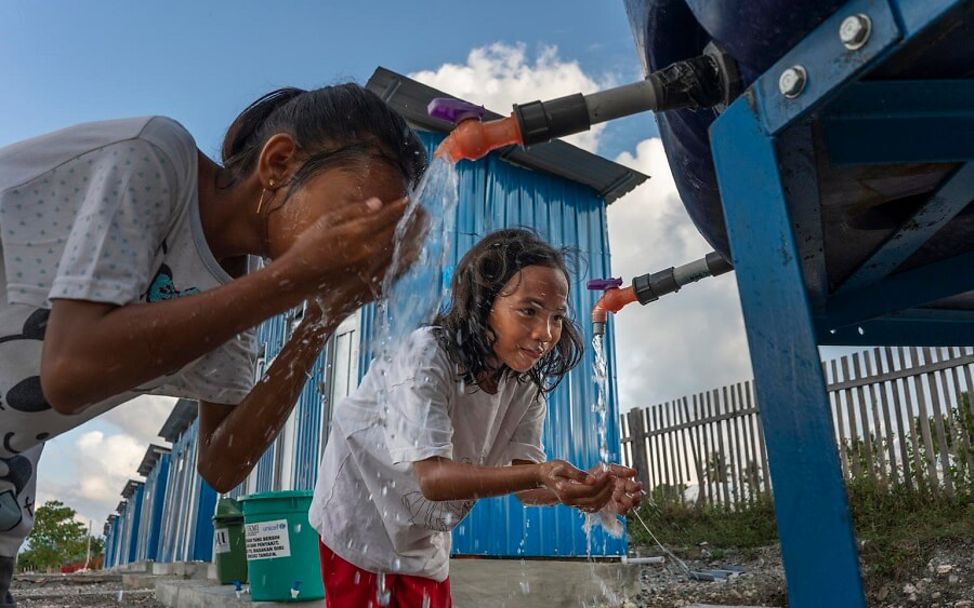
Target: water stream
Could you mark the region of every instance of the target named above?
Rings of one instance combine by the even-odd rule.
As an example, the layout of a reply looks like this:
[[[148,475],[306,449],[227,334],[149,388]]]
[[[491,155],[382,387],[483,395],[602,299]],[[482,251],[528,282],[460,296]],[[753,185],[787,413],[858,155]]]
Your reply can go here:
[[[447,293],[443,280],[448,256],[452,251],[455,232],[455,212],[458,199],[458,175],[455,165],[437,158],[431,164],[420,183],[410,195],[410,199],[403,217],[398,224],[395,232],[393,258],[382,285],[382,298],[377,302],[373,348],[376,361],[388,364],[396,348],[403,343],[412,331],[431,322],[440,310]],[[406,268],[406,234],[418,218],[425,222],[422,247],[414,263]],[[377,423],[384,425],[388,423],[388,392],[384,382],[378,382],[376,399],[380,406]],[[376,581],[379,606],[388,606],[391,600],[391,593],[387,586],[386,573],[379,572]],[[412,420],[409,425],[425,426],[427,420]],[[401,428],[388,429],[391,436],[403,432]],[[397,558],[391,570],[398,572],[400,565]],[[388,492],[387,486],[383,483],[382,494]]]
[[[416,328],[430,323],[441,309],[448,290],[442,283],[448,257],[452,251],[455,233],[455,212],[458,199],[458,175],[455,165],[442,159],[434,159],[416,189],[411,193],[408,206],[396,229],[393,259],[384,279],[382,289],[383,297],[377,304],[373,350],[376,359],[388,363],[394,351]],[[416,261],[406,269],[404,240],[408,229],[421,213],[425,213],[424,241]],[[380,405],[379,421],[386,425],[388,410],[387,396],[383,384],[379,383],[377,400]],[[410,421],[420,428],[426,424],[425,420]],[[393,429],[394,434],[402,429]]]
[[[410,202],[396,229],[393,259],[383,283],[383,296],[377,315],[376,352],[386,353],[416,328],[431,321],[440,309],[447,292],[442,280],[448,254],[452,251],[455,231],[455,212],[458,199],[458,175],[455,165],[440,159],[434,159],[414,192],[410,193]],[[426,223],[424,244],[415,263],[404,272],[403,243],[407,230],[420,210],[424,210]]]

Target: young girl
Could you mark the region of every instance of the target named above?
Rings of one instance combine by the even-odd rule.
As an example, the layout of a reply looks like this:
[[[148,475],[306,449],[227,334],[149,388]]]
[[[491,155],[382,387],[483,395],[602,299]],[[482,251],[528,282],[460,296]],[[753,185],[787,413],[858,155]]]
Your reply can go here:
[[[451,307],[430,326],[416,330],[390,357],[375,359],[358,389],[336,408],[309,516],[319,534],[322,574],[329,607],[357,606],[441,607],[451,605],[448,570],[452,531],[480,498],[515,493],[525,504],[542,505],[561,503],[592,512],[605,508],[623,515],[639,502],[639,484],[631,480],[636,471],[616,465],[586,473],[561,460],[546,461],[541,439],[546,409],[545,396],[581,358],[582,343],[576,326],[566,317],[569,286],[563,255],[529,231],[510,229],[489,234],[462,258],[453,277]]]
[[[228,491],[243,480],[287,419],[310,367],[329,333],[355,308],[374,298],[391,258],[394,229],[405,208],[405,194],[425,170],[425,152],[418,138],[380,98],[355,84],[305,91],[293,88],[277,90],[255,101],[230,126],[223,145],[221,166],[200,153],[190,133],[170,118],[152,117],[83,124],[0,149],[0,544],[0,606],[13,605],[7,589],[17,549],[32,526],[36,466],[45,441],[142,393],[199,399],[199,472],[217,491]],[[260,383],[254,383],[255,358],[252,327],[313,298],[302,323]],[[415,225],[406,250],[416,250]],[[258,269],[254,259],[271,260]]]

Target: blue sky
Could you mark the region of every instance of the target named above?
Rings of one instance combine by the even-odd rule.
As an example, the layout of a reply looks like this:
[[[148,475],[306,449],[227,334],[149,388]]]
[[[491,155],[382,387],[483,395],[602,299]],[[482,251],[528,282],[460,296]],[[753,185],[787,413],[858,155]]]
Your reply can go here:
[[[113,1],[27,3],[17,0],[0,4],[0,71],[5,77],[0,103],[0,146],[78,122],[161,113],[179,120],[193,133],[202,151],[214,157],[226,128],[239,111],[263,93],[286,84],[307,88],[351,79],[364,84],[377,66],[412,75],[436,87],[506,113],[511,103],[543,99],[628,82],[640,77],[640,67],[622,0],[570,0],[498,1],[480,4],[438,1],[281,2],[188,2],[140,3]],[[617,320],[618,371],[621,409],[645,405],[751,376],[734,280],[729,274],[643,309],[621,314]],[[673,185],[652,116],[644,115],[614,122],[572,141],[608,158],[630,165],[652,176],[651,182],[609,207],[614,274],[627,278],[689,261],[710,251],[687,219]],[[132,402],[49,443],[40,466],[39,501],[59,497],[99,526],[120,500],[119,494],[172,405],[166,400]]]
[[[200,3],[181,0],[161,3],[55,1],[43,3],[9,2],[0,7],[0,72],[5,75],[5,94],[0,97],[0,145],[81,121],[132,115],[167,114],[181,121],[198,139],[205,152],[213,153],[229,121],[250,101],[269,90],[288,84],[307,88],[349,79],[364,83],[379,64],[404,74],[434,68],[444,63],[463,62],[471,49],[499,42],[556,46],[588,73],[612,72],[627,80],[639,77],[639,67],[622,1],[502,1],[479,5],[463,2],[428,1],[418,2],[366,1],[355,2],[305,1],[274,3],[253,1]],[[632,122],[642,128],[618,128],[609,147],[619,151],[655,129],[653,122],[644,116]]]

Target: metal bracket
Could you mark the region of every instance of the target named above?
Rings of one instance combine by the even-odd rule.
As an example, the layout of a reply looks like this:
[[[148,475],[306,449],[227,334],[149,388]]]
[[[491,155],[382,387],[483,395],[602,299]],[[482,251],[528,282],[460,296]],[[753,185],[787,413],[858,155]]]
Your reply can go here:
[[[757,113],[767,134],[776,134],[832,95],[845,83],[861,72],[901,38],[900,30],[888,3],[880,0],[853,0],[833,14],[754,82],[751,88]],[[840,37],[840,28],[845,18],[858,14],[868,15],[871,23],[870,37],[861,48],[850,50],[845,47]],[[779,80],[786,71],[801,67],[807,77],[801,90],[790,98],[781,92]]]

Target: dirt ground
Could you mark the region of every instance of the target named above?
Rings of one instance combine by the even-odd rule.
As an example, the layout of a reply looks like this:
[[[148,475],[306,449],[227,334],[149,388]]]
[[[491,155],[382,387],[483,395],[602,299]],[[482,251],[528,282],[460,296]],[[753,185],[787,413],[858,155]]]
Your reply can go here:
[[[18,608],[103,608],[107,606],[116,607],[165,608],[155,598],[154,589],[123,589],[122,577],[117,575],[93,573],[89,574],[57,575],[19,575],[15,577],[12,591],[17,602]]]
[[[683,607],[698,604],[767,606],[784,608],[787,604],[784,577],[779,548],[775,546],[746,552],[721,551],[718,558],[704,546],[690,550],[676,551],[692,570],[720,568],[732,565],[742,566],[745,571],[733,579],[722,582],[707,582],[691,581],[670,559],[665,566],[644,566],[641,570],[642,591],[635,605],[657,608]],[[974,540],[947,544],[936,549],[931,560],[902,580],[870,589],[868,604],[871,608],[974,608]],[[647,547],[642,554],[651,555],[657,554]]]

